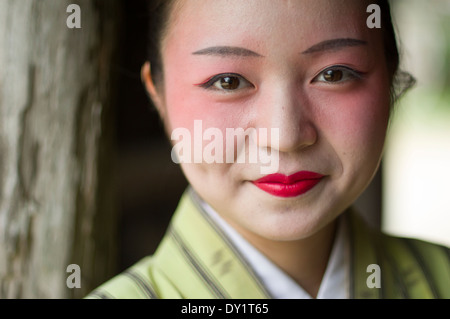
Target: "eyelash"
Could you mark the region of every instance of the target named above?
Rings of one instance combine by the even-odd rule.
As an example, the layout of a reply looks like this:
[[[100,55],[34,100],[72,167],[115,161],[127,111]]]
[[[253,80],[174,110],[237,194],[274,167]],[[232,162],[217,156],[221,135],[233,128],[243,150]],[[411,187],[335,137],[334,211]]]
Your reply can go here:
[[[335,65],[326,68],[319,73],[312,79],[311,83],[319,82],[324,83],[328,85],[335,85],[342,84],[349,81],[354,80],[363,80],[365,73],[356,70],[346,66],[340,65]],[[250,82],[240,75],[235,73],[224,73],[216,75],[206,81],[206,82],[196,85],[202,88],[207,89],[221,91],[227,93],[235,91],[240,90],[239,88],[230,90],[217,88],[214,87],[215,83],[216,83],[222,79],[229,78],[235,78],[240,81],[239,85],[245,82],[251,86],[254,87]],[[334,82],[323,80],[319,81],[318,79],[320,76],[324,76],[327,71],[342,71],[344,80],[340,79]]]
[[[205,82],[197,85],[197,86],[201,87],[205,89],[209,89],[214,90],[226,92],[231,92],[239,90],[240,89],[229,90],[217,88],[214,88],[214,84],[220,80],[228,77],[231,78],[238,78],[241,83],[245,82],[251,86],[253,86],[250,82],[240,75],[235,73],[222,73],[224,74],[219,74],[214,76]]]
[[[335,65],[326,68],[316,75],[311,82],[311,83],[318,82],[324,83],[328,85],[335,85],[342,84],[349,81],[354,80],[360,80],[364,79],[364,77],[365,73],[356,70],[346,66],[340,65]],[[324,80],[320,81],[318,81],[319,76],[324,76],[327,71],[341,71],[344,73],[343,77],[349,77],[349,78],[342,80],[341,80],[334,82]]]

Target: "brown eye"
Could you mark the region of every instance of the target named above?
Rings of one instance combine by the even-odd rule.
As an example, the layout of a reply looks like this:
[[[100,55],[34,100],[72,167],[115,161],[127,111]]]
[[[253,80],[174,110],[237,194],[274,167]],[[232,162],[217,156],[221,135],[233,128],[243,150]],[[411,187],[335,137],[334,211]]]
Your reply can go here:
[[[221,89],[226,90],[236,90],[240,85],[240,81],[238,77],[234,77],[226,76],[217,81],[215,86]]]
[[[320,82],[332,85],[336,85],[351,81],[359,81],[364,79],[365,73],[355,70],[346,66],[338,65],[327,68],[319,73],[311,82]]]
[[[224,93],[232,93],[237,92],[243,89],[254,87],[250,82],[240,75],[232,73],[228,73],[224,74],[219,74],[215,76],[205,83],[198,86],[209,90],[213,90],[218,91]]]
[[[326,70],[323,75],[324,80],[328,82],[336,82],[341,81],[344,76],[342,70]]]

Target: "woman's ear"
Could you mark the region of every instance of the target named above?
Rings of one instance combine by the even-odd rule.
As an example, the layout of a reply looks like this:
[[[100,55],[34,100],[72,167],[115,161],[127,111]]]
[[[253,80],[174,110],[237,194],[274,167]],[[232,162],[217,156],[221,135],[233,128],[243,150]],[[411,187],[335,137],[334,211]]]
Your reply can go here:
[[[159,114],[164,121],[165,117],[165,110],[164,103],[163,92],[159,92],[157,87],[155,84],[151,74],[151,66],[150,62],[146,62],[141,69],[141,79],[145,87],[148,94],[156,108]]]

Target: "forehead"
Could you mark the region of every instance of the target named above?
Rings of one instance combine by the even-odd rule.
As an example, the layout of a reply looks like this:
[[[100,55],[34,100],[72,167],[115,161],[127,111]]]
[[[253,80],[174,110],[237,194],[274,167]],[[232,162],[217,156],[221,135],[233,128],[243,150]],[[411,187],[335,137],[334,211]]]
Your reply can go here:
[[[197,0],[181,1],[177,0],[175,5],[171,21],[164,44],[170,46],[170,43],[192,49],[217,44],[228,45],[249,44],[256,49],[267,50],[268,46],[286,48],[293,44],[300,45],[306,48],[320,41],[336,38],[345,38],[352,37],[370,41],[375,31],[366,27],[366,20],[369,14],[365,11],[370,1],[360,0],[246,0]]]

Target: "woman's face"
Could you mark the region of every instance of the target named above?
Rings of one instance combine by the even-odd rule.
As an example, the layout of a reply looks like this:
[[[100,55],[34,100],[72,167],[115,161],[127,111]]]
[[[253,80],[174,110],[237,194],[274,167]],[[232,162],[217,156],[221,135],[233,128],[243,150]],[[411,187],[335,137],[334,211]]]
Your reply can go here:
[[[296,240],[311,236],[338,216],[354,201],[369,183],[378,167],[382,152],[389,115],[389,81],[385,58],[381,31],[366,27],[368,1],[354,0],[335,1],[321,0],[312,1],[234,0],[192,0],[178,1],[162,50],[164,70],[164,85],[159,97],[162,102],[159,107],[169,133],[178,128],[185,128],[191,133],[192,141],[203,137],[195,136],[194,121],[201,120],[203,132],[209,128],[219,129],[223,134],[223,155],[229,148],[240,149],[226,143],[226,128],[278,130],[279,139],[271,138],[266,142],[259,142],[258,147],[278,153],[278,173],[288,176],[305,171],[317,173],[324,177],[314,181],[302,181],[298,184],[254,183],[262,177],[261,163],[246,161],[242,163],[183,163],[182,168],[191,185],[219,214],[246,237],[254,236],[276,240]],[[203,147],[212,141],[203,140]]]

